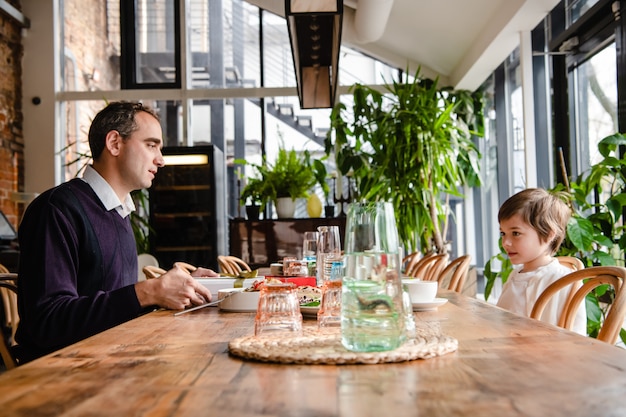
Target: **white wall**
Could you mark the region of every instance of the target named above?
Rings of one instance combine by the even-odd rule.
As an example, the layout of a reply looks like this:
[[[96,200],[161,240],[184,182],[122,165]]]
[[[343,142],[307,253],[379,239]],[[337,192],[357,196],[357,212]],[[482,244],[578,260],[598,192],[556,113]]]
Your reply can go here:
[[[55,102],[56,59],[55,52],[55,26],[57,11],[57,1],[22,0],[22,8],[24,15],[30,19],[31,27],[23,30],[23,40],[24,52],[22,64],[23,75],[22,81],[24,128],[25,192],[41,192],[55,185],[55,179],[60,177],[55,168],[55,119],[57,114]],[[32,102],[35,97],[40,98],[40,104],[36,105]]]

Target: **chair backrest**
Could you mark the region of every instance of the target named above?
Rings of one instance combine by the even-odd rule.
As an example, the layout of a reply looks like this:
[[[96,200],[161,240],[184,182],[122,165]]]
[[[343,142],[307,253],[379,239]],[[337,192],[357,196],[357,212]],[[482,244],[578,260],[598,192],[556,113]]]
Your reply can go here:
[[[411,276],[407,274],[414,270],[415,266],[420,259],[422,259],[423,255],[420,251],[416,251],[404,257],[402,261],[402,265],[404,266],[403,270],[405,276]]]
[[[246,262],[239,258],[234,256],[229,256],[219,255],[218,258],[218,263],[220,272],[225,273],[232,275],[239,275],[243,271],[251,271],[250,266]]]
[[[449,259],[449,254],[435,254],[426,256],[418,261],[415,265],[406,275],[413,277],[420,278],[424,280],[438,280],[441,273],[447,264]]]
[[[3,292],[9,292],[9,297],[5,300],[3,296],[3,301],[5,304],[5,309],[8,307],[11,317],[11,324],[12,332],[11,336],[8,340],[3,334],[0,334],[0,355],[5,365],[6,369],[12,369],[16,367],[17,363],[11,351],[11,346],[15,344],[14,339],[15,332],[19,319],[17,311],[17,274],[11,273],[0,273],[0,290]]]
[[[163,274],[167,273],[166,272],[165,270],[161,268],[156,266],[149,265],[142,268],[142,271],[147,279],[153,279],[157,278]]]
[[[571,256],[557,256],[556,259],[563,265],[568,267],[574,271],[584,269],[585,267],[584,263],[579,259],[575,257]]]
[[[451,261],[440,274],[438,280],[440,289],[447,280],[448,282],[447,289],[456,292],[461,293],[468,275],[471,259],[471,255],[462,255]]]
[[[151,265],[147,265],[142,268],[143,275],[144,274],[146,279],[152,279],[157,278],[162,275],[166,273],[167,271],[157,266]],[[174,263],[174,266],[190,274],[198,268],[186,262],[179,261]]]
[[[143,268],[147,266],[152,266],[159,267],[159,263],[157,259],[152,255],[147,253],[143,253],[138,255],[138,281],[142,281],[142,280],[146,279],[145,275],[143,272]]]
[[[531,318],[539,319],[546,305],[552,297],[562,289],[574,284],[582,284],[564,306],[559,318],[558,326],[572,330],[577,310],[584,301],[587,294],[600,285],[607,284],[612,286],[615,291],[615,297],[609,308],[597,338],[608,343],[615,344],[617,340],[626,315],[626,290],[623,284],[626,277],[626,267],[598,266],[575,271],[564,276],[547,287],[538,298],[531,312]]]

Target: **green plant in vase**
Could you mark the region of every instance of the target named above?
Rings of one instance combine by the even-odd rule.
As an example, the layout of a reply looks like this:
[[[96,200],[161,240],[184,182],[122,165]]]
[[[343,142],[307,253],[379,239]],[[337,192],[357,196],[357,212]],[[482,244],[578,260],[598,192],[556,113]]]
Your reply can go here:
[[[264,210],[268,200],[265,194],[265,185],[262,179],[256,178],[249,178],[246,184],[242,191],[240,200],[242,204],[245,204],[246,208],[247,216],[249,220],[258,220],[260,212]]]
[[[278,206],[283,202],[292,204],[291,208],[295,210],[295,200],[299,198],[308,198],[310,190],[314,187],[317,181],[313,165],[317,166],[317,161],[312,164],[309,152],[305,150],[301,155],[293,149],[287,150],[282,147],[279,148],[276,160],[272,164],[268,163],[264,160],[262,164],[252,164],[242,160],[236,160],[235,163],[251,165],[257,172],[257,178],[263,184],[258,184],[259,192],[262,196],[261,200],[263,205],[271,201],[276,205],[277,211],[281,212]],[[291,209],[286,213],[279,213],[279,217],[289,217],[294,215]]]

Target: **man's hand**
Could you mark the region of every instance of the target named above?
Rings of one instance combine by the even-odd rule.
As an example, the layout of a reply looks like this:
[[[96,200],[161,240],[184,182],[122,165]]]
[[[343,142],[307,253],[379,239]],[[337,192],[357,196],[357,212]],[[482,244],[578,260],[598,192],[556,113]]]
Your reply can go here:
[[[210,291],[205,287],[198,283],[189,273],[178,268],[174,267],[158,278],[144,281],[134,284],[138,299],[142,307],[146,307],[152,305],[157,305],[168,309],[181,310],[191,305],[198,305],[203,304],[211,300],[212,296]]]

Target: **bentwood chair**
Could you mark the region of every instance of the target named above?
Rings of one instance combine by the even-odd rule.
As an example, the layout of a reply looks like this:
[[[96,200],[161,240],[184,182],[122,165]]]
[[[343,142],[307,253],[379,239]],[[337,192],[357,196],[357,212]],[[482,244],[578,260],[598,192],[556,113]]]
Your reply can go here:
[[[412,269],[408,271],[405,271],[406,276],[420,278],[423,280],[438,280],[441,273],[447,264],[449,259],[449,254],[435,254],[433,255],[428,255],[418,261]]]
[[[239,258],[234,256],[227,256],[221,255],[217,257],[219,268],[221,273],[226,273],[231,275],[238,276],[242,272],[246,271],[251,273],[251,268],[246,262]]]
[[[402,263],[404,267],[404,275],[409,276],[408,272],[412,271],[419,260],[423,258],[423,256],[421,252],[419,250],[408,255],[403,258]]]
[[[557,256],[556,258],[560,264],[567,267],[573,271],[577,271],[586,268],[582,260],[572,256]],[[581,287],[583,281],[579,281],[572,284],[570,290],[567,303],[571,302],[572,299],[577,290]]]
[[[438,280],[440,288],[444,288],[443,285],[447,283],[447,289],[456,292],[461,293],[468,275],[471,259],[471,255],[462,255],[451,261],[444,269],[439,276]]]
[[[166,271],[160,267],[151,265],[147,265],[142,268],[142,270],[147,280],[148,279],[153,279],[157,278],[166,273]]]
[[[563,265],[568,267],[574,271],[580,270],[585,268],[585,266],[583,262],[579,259],[575,257],[571,256],[557,256],[556,259]]]
[[[152,279],[157,278],[167,272],[164,269],[157,266],[151,265],[147,265],[142,268],[142,270],[147,279]],[[190,274],[198,268],[186,262],[179,261],[174,263],[174,266],[179,268],[184,271]]]
[[[558,322],[558,326],[571,330],[573,326],[576,312],[584,301],[587,294],[600,285],[607,284],[613,287],[615,293],[615,297],[609,306],[608,311],[598,335],[598,339],[611,344],[616,343],[626,315],[626,290],[624,283],[626,276],[626,268],[611,266],[597,266],[571,272],[548,286],[538,298],[529,316],[536,319],[540,318],[546,305],[553,296],[561,290],[573,284],[580,284],[580,287],[571,296],[561,312]]]
[[[146,279],[145,274],[141,272],[143,272],[143,268],[147,266],[151,266],[158,267],[159,265],[158,260],[152,255],[147,253],[143,253],[138,255],[138,281],[142,281],[142,280]]]
[[[4,308],[5,324],[4,322],[5,327],[11,329],[11,337],[14,339],[19,321],[19,316],[17,310],[17,294],[6,288],[0,288],[0,295]],[[3,278],[0,278],[0,280],[9,282],[14,285],[17,285],[17,274],[11,274],[9,270],[4,265],[0,264],[0,273]]]
[[[17,309],[17,274],[13,273],[0,273],[0,290],[3,294],[3,302],[5,306],[5,315],[7,310],[10,314],[11,334],[7,338],[3,331],[0,331],[0,355],[5,365],[6,369],[14,369],[17,365],[16,359],[12,353],[12,347],[14,344],[15,331],[19,320]],[[8,297],[4,297],[4,292],[8,293]]]

